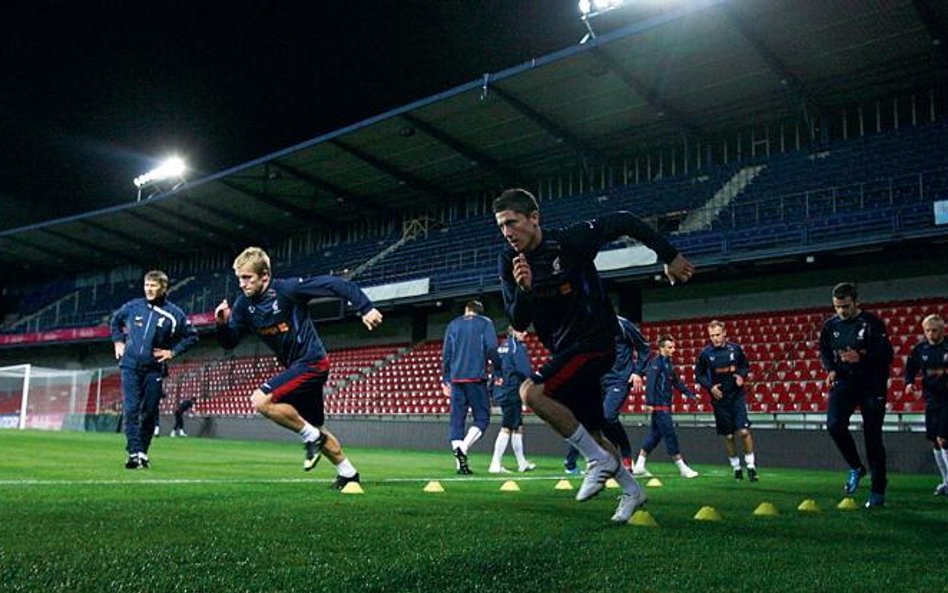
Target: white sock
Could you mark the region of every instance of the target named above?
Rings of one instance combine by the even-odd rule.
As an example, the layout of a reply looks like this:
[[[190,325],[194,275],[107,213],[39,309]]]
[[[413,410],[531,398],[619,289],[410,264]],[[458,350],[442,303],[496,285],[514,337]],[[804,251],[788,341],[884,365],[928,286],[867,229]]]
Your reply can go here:
[[[463,440],[452,440],[451,442],[451,446],[453,452],[456,449],[461,448],[463,444]]]
[[[686,463],[683,458],[680,458],[674,461],[677,467],[681,470],[689,469]]]
[[[519,467],[525,467],[528,463],[524,455],[523,440],[523,434],[515,431],[511,436],[511,442],[513,451]]]
[[[755,454],[752,452],[748,453],[745,453],[745,463],[748,469],[755,468]]]
[[[355,468],[348,459],[349,458],[344,458],[340,463],[336,465],[337,474],[343,477],[350,478],[356,475],[357,472]]]
[[[605,461],[610,456],[596,441],[589,433],[581,423],[575,433],[566,439],[571,444],[577,449],[587,462],[596,461]]]
[[[502,457],[510,440],[510,434],[502,429],[498,433],[494,446],[493,457],[491,463],[491,468],[498,468],[502,466]]]
[[[636,494],[641,488],[641,487],[631,473],[620,463],[619,468],[615,475],[615,479],[625,494]]]
[[[304,420],[304,426],[299,432],[302,438],[303,442],[310,442],[314,441],[319,438],[320,434],[321,434],[319,430]]]
[[[948,452],[944,449],[933,449],[933,455],[935,458],[936,464],[941,475],[943,483],[948,483]]]
[[[471,426],[461,446],[462,452],[466,454],[471,446],[482,436],[482,431],[475,426]]]
[[[642,454],[639,454],[635,463],[634,467],[634,471],[639,472],[644,471],[645,467],[646,460],[646,456]]]
[[[735,456],[736,457],[729,457],[728,459],[732,469],[735,470],[739,470],[741,467],[739,458]]]

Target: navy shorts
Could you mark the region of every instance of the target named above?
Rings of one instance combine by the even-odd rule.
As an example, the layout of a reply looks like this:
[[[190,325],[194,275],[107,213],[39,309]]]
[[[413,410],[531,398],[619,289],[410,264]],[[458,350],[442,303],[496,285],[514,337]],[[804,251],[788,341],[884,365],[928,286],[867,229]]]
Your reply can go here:
[[[726,436],[730,435],[739,430],[749,428],[751,425],[748,416],[746,403],[743,395],[733,396],[733,395],[717,400],[712,400],[712,406],[714,414],[717,434]]]
[[[501,409],[502,414],[501,427],[513,430],[519,429],[522,425],[522,403],[516,391],[507,397],[499,399],[497,402]]]
[[[325,423],[323,389],[329,374],[329,359],[325,358],[321,360],[297,363],[290,366],[283,372],[271,378],[262,385],[260,389],[265,393],[271,395],[272,401],[292,405],[304,419],[312,425],[318,427]]]
[[[544,393],[567,407],[588,431],[600,431],[604,422],[603,399],[601,388],[601,377],[612,368],[615,356],[615,350],[601,351],[583,351],[578,345],[553,356],[537,373],[543,379]]]
[[[934,442],[937,438],[948,439],[948,403],[940,401],[934,404],[930,403],[926,405],[925,414],[926,438],[930,441]]]

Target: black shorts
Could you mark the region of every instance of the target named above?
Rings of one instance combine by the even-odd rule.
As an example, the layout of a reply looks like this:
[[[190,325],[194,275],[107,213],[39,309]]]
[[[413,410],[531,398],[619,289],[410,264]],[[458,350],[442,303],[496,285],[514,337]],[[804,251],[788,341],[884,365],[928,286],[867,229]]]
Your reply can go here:
[[[717,434],[724,436],[730,435],[739,430],[749,428],[751,425],[749,419],[745,400],[743,395],[732,395],[718,400],[712,400],[712,406],[714,414]]]
[[[948,439],[948,402],[943,402],[939,401],[935,403],[930,402],[926,405],[925,414],[926,436],[928,440],[934,442],[937,438]]]
[[[265,382],[261,387],[261,391],[270,395],[273,402],[291,404],[305,420],[312,425],[318,427],[325,423],[323,389],[329,375],[329,362],[327,358],[316,362],[304,362],[291,365],[283,372]]]
[[[538,370],[537,374],[543,378],[544,393],[567,407],[588,431],[600,431],[604,422],[603,401],[601,386],[601,379],[612,367],[615,356],[615,350],[601,351],[584,351],[578,345],[555,355]]]

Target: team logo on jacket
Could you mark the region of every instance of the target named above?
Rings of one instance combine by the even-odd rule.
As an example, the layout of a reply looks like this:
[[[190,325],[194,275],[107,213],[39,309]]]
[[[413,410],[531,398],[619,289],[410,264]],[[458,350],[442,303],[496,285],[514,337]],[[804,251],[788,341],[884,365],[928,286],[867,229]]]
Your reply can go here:
[[[157,327],[161,328],[164,324],[165,318],[161,317],[163,318],[159,318],[157,322]]]
[[[137,314],[134,318],[133,323],[138,327],[142,327],[143,325],[143,317],[138,315]]]
[[[272,312],[275,314],[279,314],[282,310],[280,309],[277,301],[274,301],[272,308]]]
[[[553,274],[560,274],[562,271],[562,266],[559,255],[552,261]]]

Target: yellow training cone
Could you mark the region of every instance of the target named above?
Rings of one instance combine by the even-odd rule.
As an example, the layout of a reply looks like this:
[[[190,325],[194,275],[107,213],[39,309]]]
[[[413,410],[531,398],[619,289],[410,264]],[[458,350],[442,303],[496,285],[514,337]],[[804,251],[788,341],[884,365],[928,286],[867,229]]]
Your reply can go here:
[[[802,512],[820,512],[820,508],[816,502],[812,499],[807,499],[802,501],[798,507],[798,510]]]
[[[617,489],[620,487],[617,481],[613,478],[609,478],[604,486],[609,489]]]
[[[444,493],[445,491],[442,485],[437,481],[429,481],[423,489],[424,492],[433,493]]]
[[[837,506],[838,509],[843,510],[855,510],[859,508],[858,504],[856,503],[854,499],[850,497],[846,497],[841,500]]]
[[[753,512],[754,515],[759,516],[777,516],[779,513],[775,506],[769,502],[762,502]]]
[[[654,488],[663,487],[663,484],[658,478],[652,477],[646,484],[647,488],[648,487]]]
[[[659,527],[658,524],[648,511],[638,510],[633,515],[628,522],[630,524],[645,527]]]
[[[569,481],[565,479],[561,479],[555,484],[554,489],[557,490],[571,490],[574,488]]]
[[[722,519],[720,515],[714,507],[708,506],[704,506],[695,514],[693,518],[700,521],[721,521]]]
[[[344,494],[363,494],[364,492],[359,482],[350,482],[345,485],[345,487],[340,491]]]
[[[508,480],[503,483],[500,488],[501,491],[510,492],[520,491],[520,488],[516,481]]]

